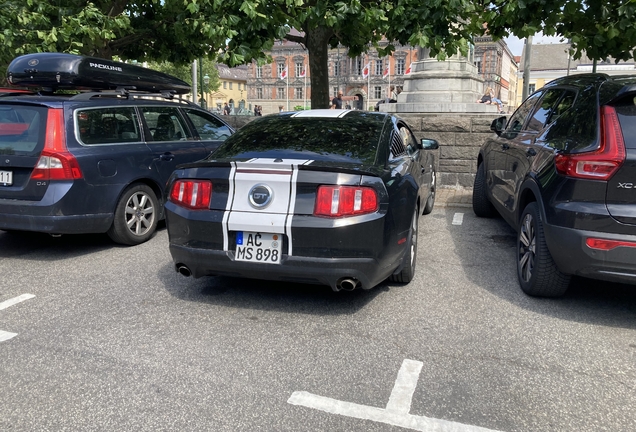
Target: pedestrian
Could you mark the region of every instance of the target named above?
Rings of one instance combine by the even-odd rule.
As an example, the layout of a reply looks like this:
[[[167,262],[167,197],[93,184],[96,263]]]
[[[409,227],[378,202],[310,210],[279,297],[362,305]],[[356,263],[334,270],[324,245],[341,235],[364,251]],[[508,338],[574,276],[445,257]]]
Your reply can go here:
[[[231,109],[227,102],[225,102],[223,110],[223,114],[226,115],[230,115],[231,111]]]
[[[336,97],[332,99],[331,104],[331,109],[342,109],[343,102],[342,98],[343,94],[343,92],[339,90]]]
[[[498,109],[499,113],[505,113],[503,109],[503,102],[499,99],[495,97],[494,92],[492,88],[489,88],[489,94],[491,99],[491,103],[497,104]]]
[[[478,98],[477,103],[491,104],[491,97],[492,89],[489,87],[488,87],[485,92],[483,96],[479,99]]]

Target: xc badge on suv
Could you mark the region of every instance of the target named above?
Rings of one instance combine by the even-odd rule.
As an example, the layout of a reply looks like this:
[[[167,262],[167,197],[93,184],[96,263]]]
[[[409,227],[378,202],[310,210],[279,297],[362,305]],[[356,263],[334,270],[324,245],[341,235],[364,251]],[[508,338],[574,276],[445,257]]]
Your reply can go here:
[[[491,128],[496,134],[483,145],[478,155],[478,167],[473,190],[473,208],[476,216],[489,217],[498,212],[517,232],[517,273],[521,289],[531,296],[561,296],[569,286],[571,274],[598,279],[636,284],[636,77],[613,77],[603,74],[583,74],[556,79],[527,98],[507,122],[504,116],[493,121]]]
[[[155,231],[158,220],[163,219],[164,188],[176,165],[203,159],[233,133],[233,129],[215,115],[174,95],[190,92],[188,84],[171,76],[137,66],[100,59],[55,53],[42,53],[18,57],[9,65],[7,77],[10,84],[35,89],[28,93],[6,91],[0,94],[0,231],[34,231],[55,234],[106,233],[117,243],[132,245],[147,241]],[[58,90],[83,90],[76,95],[59,94]]]

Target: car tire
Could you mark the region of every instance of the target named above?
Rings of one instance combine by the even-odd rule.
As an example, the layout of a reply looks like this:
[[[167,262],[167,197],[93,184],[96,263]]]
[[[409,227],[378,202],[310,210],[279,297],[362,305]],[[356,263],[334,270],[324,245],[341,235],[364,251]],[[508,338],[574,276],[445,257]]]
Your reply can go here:
[[[426,215],[431,213],[434,207],[436,190],[436,173],[433,169],[432,174],[431,189],[430,193],[423,210],[422,215]]]
[[[490,218],[496,216],[496,211],[486,194],[486,184],[484,164],[482,163],[478,167],[474,182],[472,201],[472,205],[475,215],[479,217]]]
[[[108,235],[114,242],[125,245],[136,245],[145,242],[152,236],[156,229],[160,211],[159,210],[158,201],[155,194],[149,186],[142,184],[135,184],[126,189],[122,195],[115,209],[113,223],[111,227],[108,231]]]
[[[391,275],[390,279],[391,281],[405,284],[409,283],[414,278],[417,261],[417,242],[418,232],[419,208],[416,206],[412,219],[407,242],[406,251],[403,258],[401,271],[399,273]]]
[[[521,289],[530,296],[555,297],[563,295],[567,290],[571,277],[561,272],[556,265],[547,246],[541,218],[537,203],[531,202],[523,211],[517,237],[517,273]]]

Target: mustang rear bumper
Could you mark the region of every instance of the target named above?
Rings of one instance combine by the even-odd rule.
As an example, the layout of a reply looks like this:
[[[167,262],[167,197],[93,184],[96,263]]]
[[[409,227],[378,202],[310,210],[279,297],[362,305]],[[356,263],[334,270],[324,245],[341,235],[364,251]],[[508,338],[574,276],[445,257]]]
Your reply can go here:
[[[336,291],[339,282],[344,278],[353,278],[359,280],[363,289],[370,289],[384,280],[394,271],[397,264],[386,266],[372,258],[325,258],[290,256],[284,255],[280,264],[271,264],[235,261],[233,252],[194,248],[170,244],[170,249],[177,272],[181,266],[185,266],[195,278],[212,275],[250,278],[327,285]]]

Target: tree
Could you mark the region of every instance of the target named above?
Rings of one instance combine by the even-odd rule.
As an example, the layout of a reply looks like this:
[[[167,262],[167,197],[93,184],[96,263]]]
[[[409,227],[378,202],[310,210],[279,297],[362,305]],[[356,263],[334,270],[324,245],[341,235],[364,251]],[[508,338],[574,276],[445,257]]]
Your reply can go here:
[[[155,70],[174,76],[192,85],[192,72],[191,63],[181,65],[166,61],[158,62],[152,62],[148,62],[148,67]],[[210,93],[218,90],[221,83],[219,77],[218,70],[214,61],[204,58],[203,60],[203,64],[198,66],[203,68],[203,73],[209,76],[210,79],[208,84],[203,83],[199,83],[199,88],[206,93]]]

